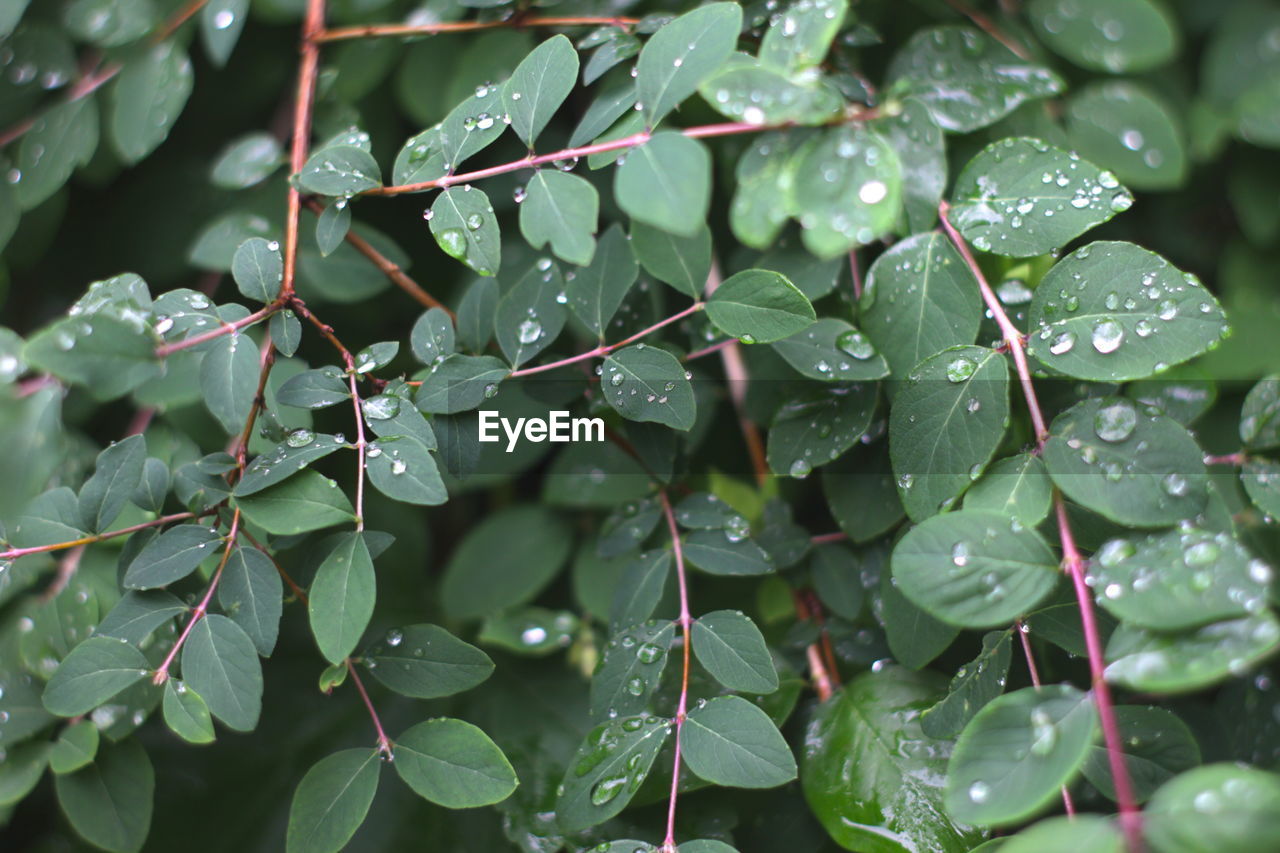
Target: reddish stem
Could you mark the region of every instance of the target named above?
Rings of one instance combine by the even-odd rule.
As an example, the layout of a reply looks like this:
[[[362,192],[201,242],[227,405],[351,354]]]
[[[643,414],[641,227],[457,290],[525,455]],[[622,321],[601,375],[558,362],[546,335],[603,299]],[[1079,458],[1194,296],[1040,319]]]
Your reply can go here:
[[[706,347],[687,354],[684,359],[686,362],[701,358],[707,355],[713,354],[737,342],[736,338],[729,338]]]
[[[193,612],[182,633],[152,677],[153,684],[159,686],[164,684],[169,677],[169,669],[187,640],[194,627],[206,614],[214,593],[217,588],[230,555],[236,544],[241,512],[237,509],[233,515],[223,554],[203,597]]]
[[[1248,460],[1247,455],[1243,451],[1235,453],[1222,455],[1206,455],[1203,460],[1205,465],[1223,465],[1239,467],[1245,464]]]
[[[158,347],[155,352],[156,358],[164,358],[177,352],[191,348],[226,335],[231,334],[265,319],[280,309],[281,305],[277,303],[272,303],[259,310],[231,323],[223,324],[212,330]]]
[[[943,200],[939,206],[940,222],[947,236],[960,253],[966,264],[976,279],[983,299],[1000,328],[1012,355],[1035,432],[1037,449],[1042,448],[1048,434],[1048,429],[1033,386],[1029,365],[1025,352],[1025,339],[1004,310],[1002,304],[990,286],[971,252],[967,243],[958,233],[948,218],[949,204]]]
[[[300,51],[301,55],[297,80],[290,161],[291,173],[296,174],[301,171],[308,157],[313,107],[319,66],[320,50],[315,38],[324,28],[325,0],[307,0]],[[299,225],[302,195],[291,183],[288,190],[284,265],[281,296],[286,299],[294,294],[297,262]]]
[[[569,160],[597,154],[633,148],[648,142],[652,136],[651,131],[642,131],[625,137],[540,155],[531,154],[518,160],[474,171],[411,184],[384,186],[365,191],[362,195],[385,196],[420,192],[435,188],[444,188],[529,168],[533,168],[560,160]],[[678,132],[690,138],[708,138],[746,133],[763,132],[791,127],[790,123],[766,125],[732,122],[686,128]],[[844,117],[840,121],[864,120],[874,117],[875,111],[866,110]]]
[[[863,291],[863,282],[856,250],[851,250],[848,254],[848,261],[851,274],[854,298],[856,304],[861,298]]]
[[[958,0],[946,0],[949,6],[962,15],[968,18],[971,22],[1007,48],[1013,53],[1022,59],[1029,60],[1030,56],[1025,47],[1003,32],[993,20],[983,13]]]
[[[661,853],[676,853],[675,825],[681,762],[681,749],[680,736],[687,713],[691,659],[691,616],[686,574],[681,541],[673,510],[666,491],[662,490],[659,495],[672,544],[679,590],[680,610],[679,620],[683,637],[683,664],[681,688],[675,720],[675,745],[666,834]]]
[[[0,553],[0,560],[12,560],[34,554],[50,552],[78,547],[130,534],[146,528],[160,526],[173,522],[196,518],[196,513],[184,512],[169,515],[120,529],[64,542],[21,548],[12,548]]]
[[[703,309],[706,305],[701,302],[696,302],[690,306],[621,341],[608,345],[602,344],[586,352],[545,364],[517,370],[509,374],[508,378],[520,377],[545,372],[592,358],[604,356],[618,349],[643,338],[664,327],[679,321]]]
[[[813,545],[818,545],[846,541],[848,538],[847,534],[842,531],[815,535],[810,538]]]
[[[1014,630],[1019,636],[1024,655],[1033,687],[1039,689],[1042,684],[1025,625],[1021,619],[1015,621]],[[1074,816],[1075,812],[1074,803],[1068,788],[1063,785],[1061,792],[1065,812],[1070,816]]]
[[[388,759],[392,759],[394,755],[392,742],[385,732],[380,719],[365,687],[349,656],[345,661],[348,672],[354,683],[371,718],[377,737],[377,747],[380,753]]]
[[[366,38],[423,36],[444,33],[467,32],[500,28],[603,26],[614,26],[625,29],[633,26],[638,22],[635,18],[615,17],[553,17],[523,18],[517,16],[501,20],[446,22],[416,25],[400,24],[368,25],[328,29],[317,34],[314,39],[319,42],[327,42]]]

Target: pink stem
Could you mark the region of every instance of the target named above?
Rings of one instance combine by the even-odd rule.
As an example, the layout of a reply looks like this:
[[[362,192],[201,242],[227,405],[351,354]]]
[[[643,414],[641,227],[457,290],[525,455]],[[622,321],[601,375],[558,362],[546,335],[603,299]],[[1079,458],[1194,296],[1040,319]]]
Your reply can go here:
[[[210,603],[217,588],[230,555],[236,544],[241,512],[237,509],[233,515],[223,555],[204,595],[192,614],[183,631],[151,679],[156,686],[164,685],[169,676],[169,669],[187,640],[194,627],[206,614]]]
[[[1248,460],[1247,455],[1243,452],[1237,452],[1237,453],[1221,455],[1206,455],[1203,461],[1205,465],[1214,465],[1243,466]]]
[[[130,534],[139,530],[198,517],[193,512],[184,512],[165,516],[117,530],[59,543],[21,548],[13,548],[0,553],[0,560],[11,560],[30,555],[68,549],[90,544]]]
[[[589,351],[553,362],[517,370],[509,374],[507,378],[515,378],[545,372],[592,358],[606,355],[620,348],[643,338],[664,327],[681,320],[703,309],[705,305],[701,301],[694,304],[621,341],[608,345],[601,344]]]
[[[345,662],[348,672],[354,683],[370,716],[376,732],[378,751],[388,758],[393,758],[393,746],[383,727],[378,714],[358,673],[350,658],[346,658]]]
[[[841,531],[815,535],[811,537],[811,543],[816,545],[846,541],[848,538],[847,534]]]
[[[851,250],[848,254],[848,258],[852,281],[854,297],[855,303],[860,300],[863,292],[863,283],[857,256],[856,250]]]
[[[1032,684],[1038,690],[1041,685],[1041,681],[1031,645],[1023,621],[1020,619],[1015,622],[1014,630],[1019,636]],[[1067,787],[1063,786],[1060,790],[1066,814],[1073,817],[1075,813],[1074,802]]]
[[[707,355],[713,354],[737,342],[737,338],[729,338],[705,348],[692,352],[685,356],[684,361],[690,361],[701,358]]]
[[[161,346],[156,349],[155,354],[158,358],[164,358],[172,354],[201,344],[228,334],[234,333],[243,328],[254,324],[268,317],[277,311],[281,306],[273,303],[245,317],[231,323],[225,324],[206,332]]]
[[[681,751],[680,736],[687,713],[691,659],[691,617],[686,574],[679,532],[666,490],[658,492],[672,542],[679,590],[680,608],[679,620],[683,636],[683,670],[681,688],[675,720],[675,734],[674,757],[666,834],[661,853],[676,853],[675,836],[675,823],[681,763]]]

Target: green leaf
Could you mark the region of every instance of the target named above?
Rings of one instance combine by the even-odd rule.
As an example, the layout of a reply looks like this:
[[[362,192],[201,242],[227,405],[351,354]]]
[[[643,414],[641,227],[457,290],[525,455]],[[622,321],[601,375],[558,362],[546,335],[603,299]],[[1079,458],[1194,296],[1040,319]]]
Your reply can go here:
[[[796,2],[773,19],[761,43],[759,57],[762,62],[790,72],[804,70],[821,64],[844,21],[848,5],[847,0],[816,0],[806,3]]]
[[[567,318],[567,311],[560,299],[566,286],[558,268],[547,259],[543,263],[534,264],[510,289],[498,304],[493,320],[495,335],[503,352],[514,366],[519,367],[553,344],[563,328]]]
[[[700,92],[706,102],[727,118],[757,125],[794,123],[805,125],[825,124],[840,115],[845,100],[837,87],[822,76],[804,74],[791,76],[763,62],[757,62],[745,56],[738,55],[701,84]]]
[[[1055,418],[1042,457],[1055,484],[1071,500],[1118,523],[1138,527],[1161,527],[1196,516],[1207,501],[1207,475],[1199,447],[1183,426],[1164,415],[1151,410],[1141,411],[1127,398],[1109,397],[1085,400]]]
[[[709,228],[703,226],[693,237],[682,237],[634,220],[631,225],[631,242],[637,259],[645,271],[679,291],[697,299],[704,291],[712,266],[712,240]]]
[[[264,303],[273,301],[279,293],[283,275],[283,262],[277,242],[255,237],[244,242],[237,249],[232,261],[231,271],[240,292],[249,299]]]
[[[98,847],[116,853],[135,853],[143,848],[151,825],[155,779],[154,770],[145,750],[136,739],[130,738],[119,743],[104,745],[91,765],[75,773],[55,776],[55,786],[59,803],[71,824],[81,836]]]
[[[108,400],[122,396],[160,373],[160,364],[154,353],[155,342],[144,328],[104,314],[97,314],[90,318],[69,318],[59,321],[29,339],[21,358],[34,368],[47,371],[65,380],[84,386],[96,400]]]
[[[1257,459],[1246,462],[1241,473],[1241,481],[1250,500],[1265,513],[1272,516],[1280,515],[1280,463]]]
[[[351,205],[344,199],[340,199],[326,206],[317,218],[315,236],[317,246],[322,256],[327,257],[340,247],[350,231],[351,225]]]
[[[449,188],[439,195],[431,208],[429,222],[431,232],[442,249],[449,255],[461,261],[481,275],[488,276],[495,275],[501,263],[501,246],[499,226],[488,198],[484,192],[469,186]]]
[[[1145,801],[1162,785],[1178,774],[1201,764],[1201,750],[1189,728],[1171,711],[1156,707],[1118,706],[1115,711],[1124,750],[1123,755],[1138,803]],[[1111,772],[1108,752],[1105,746],[1098,744],[1093,747],[1083,769],[1085,777],[1111,800],[1116,798]]]
[[[1010,137],[990,144],[972,159],[960,173],[953,190],[950,218],[964,237],[978,250],[1006,256],[1025,257],[1049,253],[1133,205],[1133,198],[1112,172],[1104,171],[1073,154],[1034,138]]]
[[[363,822],[376,793],[381,766],[378,750],[361,748],[340,751],[322,759],[310,768],[299,784],[290,806],[286,845],[287,853],[336,853],[344,848]]]
[[[709,207],[711,189],[710,156],[704,144],[673,131],[655,133],[649,140],[627,152],[624,162],[616,170],[614,186],[615,199],[619,207],[634,220],[683,237],[693,237],[704,227]]]
[[[900,496],[910,518],[919,521],[949,508],[981,473],[1000,445],[1009,415],[1007,362],[998,352],[980,347],[952,347],[921,362],[909,377],[909,384],[900,389],[890,412],[889,432],[891,456]]]
[[[1047,69],[1023,60],[992,38],[969,27],[951,25],[918,30],[896,55],[889,66],[888,77],[900,92],[919,98],[932,112],[935,120],[946,132],[967,133],[994,123],[1027,101],[1050,97],[1064,89],[1063,80]]]
[[[702,80],[720,67],[733,53],[742,24],[742,9],[738,4],[721,2],[709,4],[682,15],[664,26],[647,41],[636,64],[637,101],[642,104],[646,124],[651,128],[695,91]]]
[[[487,618],[481,626],[478,642],[483,645],[501,648],[524,656],[539,657],[557,653],[572,644],[581,626],[581,622],[575,614],[566,610],[556,611],[539,607],[525,607],[517,610],[504,612]]]
[[[1107,680],[1141,692],[1176,693],[1208,687],[1232,675],[1246,672],[1259,662],[1273,655],[1280,646],[1280,623],[1268,610],[1245,618],[1219,622],[1181,633],[1160,633],[1122,623],[1112,635],[1107,645],[1106,656],[1110,663],[1106,670]]]
[[[201,524],[192,523],[176,525],[150,541],[130,564],[123,581],[125,588],[143,590],[166,586],[191,574],[204,560],[219,550],[214,544],[223,538],[216,530]]]
[[[901,164],[903,179],[902,194],[909,232],[927,231],[936,223],[938,207],[947,184],[948,170],[943,130],[935,120],[928,107],[919,98],[904,98],[899,114],[887,117],[877,124],[877,128],[897,153]]]
[[[1238,764],[1218,763],[1192,769],[1175,777],[1158,790],[1144,812],[1144,834],[1161,853],[1197,853],[1210,850],[1220,853],[1242,853],[1274,847],[1280,843],[1280,778],[1276,774]]]
[[[453,719],[434,719],[413,726],[396,739],[394,769],[419,796],[450,809],[471,808],[494,804],[506,799],[518,785],[516,773],[500,749],[482,730],[464,721]]]
[[[1055,589],[1058,579],[1057,559],[1038,533],[998,513],[979,510],[965,510],[934,516],[912,528],[897,544],[892,555],[893,576],[899,589],[913,602],[941,620],[960,627],[979,628],[1003,626],[1034,609]]]
[[[857,382],[883,378],[889,375],[889,368],[884,357],[880,355],[866,336],[845,321],[831,317],[823,317],[800,331],[773,343],[773,349],[797,371],[808,378],[826,382]]]
[[[503,103],[503,86],[486,83],[475,88],[473,97],[469,96],[455,107],[440,124],[434,146],[440,153],[439,171],[415,175],[414,180],[429,180],[457,169],[466,159],[497,141],[508,126],[502,119],[506,112]],[[421,139],[431,132],[428,131],[417,138]]]
[[[108,637],[91,637],[75,647],[57,668],[45,688],[42,699],[45,709],[58,716],[73,717],[87,713],[148,675],[151,665],[138,650],[124,641]]]
[[[866,434],[874,415],[877,396],[874,386],[841,384],[823,387],[813,392],[786,402],[776,412],[768,434],[767,460],[773,473],[799,478],[807,477],[814,468],[834,461],[856,444]]]
[[[713,575],[744,576],[768,574],[774,572],[775,568],[768,554],[758,544],[744,537],[740,531],[727,530],[700,530],[687,535],[684,544],[684,556],[693,566]]]
[[[555,810],[558,824],[563,830],[572,832],[602,823],[622,811],[631,800],[647,776],[653,763],[671,730],[671,721],[648,714],[614,719],[595,728],[586,737],[571,760],[557,796]]]
[[[0,766],[0,806],[8,807],[22,801],[40,781],[48,764],[49,744],[44,742],[27,742],[6,750],[6,759]]]
[[[808,299],[787,279],[779,273],[750,268],[731,276],[712,292],[706,306],[708,317],[720,331],[749,343],[769,343],[787,338],[805,329],[814,322],[816,315]]]
[[[499,289],[496,281],[491,278],[480,278],[475,280],[467,287],[457,313],[457,333],[458,343],[472,352],[479,352],[486,346],[493,332],[493,316],[499,297]]]
[[[170,130],[181,114],[193,87],[193,74],[190,60],[184,50],[173,41],[165,41],[148,48],[125,63],[112,88],[112,105],[108,128],[116,151],[127,164],[136,163],[148,155],[168,137]]]
[[[252,495],[236,498],[236,503],[249,521],[272,533],[283,535],[301,533],[355,520],[354,512],[348,499],[335,482],[312,470],[304,470],[284,482]]]
[[[248,18],[249,0],[212,0],[201,10],[200,32],[205,51],[214,65],[220,67],[224,66],[232,53]]]
[[[692,624],[692,636],[693,650],[699,661],[717,681],[731,690],[755,693],[771,693],[779,688],[778,676],[770,653],[763,636],[752,620],[739,611],[719,610],[700,617]]]
[[[99,731],[96,724],[90,720],[83,720],[69,726],[63,730],[49,753],[49,767],[56,774],[64,774],[78,770],[93,761],[99,746]]]
[[[279,141],[267,132],[255,132],[240,137],[225,147],[215,162],[211,174],[211,181],[214,186],[225,189],[244,189],[260,183],[275,172],[284,159]],[[219,2],[238,2],[238,0],[219,0]],[[212,8],[214,4],[210,4],[206,9]]]
[[[526,195],[520,207],[519,223],[522,235],[533,248],[539,249],[549,244],[555,255],[568,263],[579,265],[590,264],[596,248],[594,234],[597,229],[599,198],[596,189],[584,178],[553,169],[541,169],[536,171],[526,187]]]
[[[447,565],[441,592],[445,607],[454,619],[471,619],[507,607],[523,604],[535,597],[557,574],[569,556],[572,538],[558,517],[541,506],[517,506],[491,515],[469,530]],[[510,560],[509,542],[521,541],[521,558],[518,564]]]
[[[206,406],[229,435],[237,435],[242,431],[256,396],[260,369],[257,349],[247,335],[233,333],[220,337],[212,343],[201,361],[200,374],[200,388]]]
[[[453,321],[444,309],[436,307],[427,310],[415,323],[411,331],[409,341],[414,357],[424,364],[432,366],[437,364],[455,351],[455,333]]]
[[[573,279],[566,282],[565,291],[569,308],[594,334],[603,340],[612,320],[639,274],[639,269],[630,239],[616,223],[605,232],[596,245],[589,265],[577,270]],[[665,236],[665,232],[653,232]]]
[[[22,210],[32,210],[56,193],[68,181],[77,166],[85,166],[95,154],[99,139],[99,121],[96,97],[87,97],[54,106],[38,118],[19,144],[14,165],[20,176],[13,189]]]
[[[812,133],[806,130],[767,132],[754,138],[742,154],[736,167],[734,195],[729,212],[731,228],[737,239],[745,245],[759,249],[766,249],[776,240],[791,212],[785,203],[787,182],[792,179],[792,152],[801,135]]]
[[[424,413],[453,414],[474,409],[497,393],[499,383],[511,373],[511,369],[504,361],[492,356],[472,356],[455,354],[448,357],[425,379],[415,395],[415,403]]]
[[[94,474],[82,487],[79,494],[79,513],[92,532],[101,532],[116,519],[141,481],[146,457],[146,442],[142,435],[134,435],[113,444],[98,454]]]
[[[371,483],[381,492],[392,499],[407,503],[429,506],[439,505],[447,501],[448,494],[441,479],[435,458],[418,439],[408,435],[392,435],[371,443],[366,450],[366,468]]]
[[[431,624],[419,624],[391,630],[362,654],[365,665],[383,685],[404,696],[426,699],[438,698],[466,691],[486,680],[494,669],[494,664],[484,652],[458,639],[444,629]]]
[[[1040,37],[1050,49],[1083,68],[1114,73],[1146,71],[1164,64],[1175,55],[1179,40],[1171,15],[1160,5],[1150,0],[1085,0],[1067,8],[1050,0],[1033,0],[1026,12]]]
[[[81,39],[103,47],[118,47],[137,40],[148,33],[157,22],[156,9],[146,0],[77,0],[66,5],[63,20],[69,32]]]
[[[961,666],[952,679],[946,696],[921,714],[920,719],[921,730],[930,737],[938,739],[954,738],[962,731],[975,714],[1003,692],[1011,659],[1012,641],[1010,631],[992,632],[983,637],[982,651],[975,659]]]
[[[924,359],[950,347],[973,344],[977,336],[983,310],[977,282],[956,250],[942,233],[930,232],[905,238],[881,255],[869,269],[865,288],[859,306],[859,326],[888,362],[894,376],[903,377]]]
[[[1093,814],[1080,814],[1046,819],[1010,837],[994,840],[1002,842],[997,849],[1002,853],[1074,853],[1081,850],[1087,850],[1091,853],[1123,853],[1125,846],[1124,836],[1116,824],[1111,818]]]
[[[663,597],[671,570],[674,555],[667,548],[640,553],[626,565],[619,578],[610,613],[610,630],[616,630],[648,620],[653,614]]]
[[[283,588],[279,573],[270,557],[253,547],[237,547],[232,552],[224,566],[222,580],[218,590],[219,602],[224,610],[250,637],[260,655],[269,657],[276,644],[282,610]]]
[[[999,697],[979,711],[960,736],[948,764],[945,803],[951,818],[986,826],[998,826],[1021,822],[1039,811],[1059,795],[1060,788],[1069,783],[1087,758],[1098,729],[1097,716],[1090,696],[1068,685],[1049,685],[1039,688],[1027,688]]]
[[[372,561],[362,532],[340,534],[338,542],[319,567],[311,587],[308,608],[311,628],[322,654],[333,664],[344,660],[356,647],[371,617],[376,598],[376,578]]]
[[[1100,604],[1123,622],[1153,630],[1172,631],[1187,629],[1226,619],[1242,617],[1264,609],[1272,574],[1271,567],[1256,559],[1227,533],[1214,533],[1183,524],[1175,531],[1141,538],[1112,539],[1101,547],[1089,566]]]
[[[788,745],[767,714],[757,706],[737,696],[725,696],[712,699],[689,713],[680,734],[683,759],[691,771],[700,778],[721,785],[746,788],[769,788],[784,784],[796,778],[797,767]]]
[[[502,100],[513,130],[532,149],[537,138],[572,90],[578,73],[579,63],[577,54],[568,38],[561,34],[544,41],[521,60],[502,90]]]
[[[902,204],[902,173],[899,158],[884,137],[860,124],[851,124],[825,130],[797,151],[793,161],[789,200],[792,209],[798,211],[804,245],[819,258],[830,258],[871,242],[888,233],[899,218]]]
[[[1239,432],[1242,443],[1247,447],[1256,450],[1261,450],[1280,447],[1280,376],[1271,376],[1261,380],[1250,389],[1242,405]]]
[[[251,495],[282,482],[316,461],[336,451],[350,446],[342,439],[333,435],[315,433],[304,427],[288,433],[284,441],[271,450],[256,457],[247,468],[234,490],[237,496]]]
[[[819,545],[814,548],[809,559],[809,570],[814,589],[824,606],[839,616],[850,621],[856,620],[862,614],[865,592],[859,572],[858,561],[845,545],[829,543]]]
[[[668,662],[668,653],[675,631],[675,623],[663,619],[632,626],[616,633],[607,644],[591,681],[590,706],[592,718],[598,720],[611,719],[639,714],[647,710]]]
[[[921,713],[941,697],[945,683],[935,673],[914,673],[897,666],[860,674],[831,701],[817,707],[805,733],[800,773],[804,794],[811,810],[834,840],[844,848],[892,851],[925,850],[953,853],[969,850],[983,838],[978,830],[947,817],[942,806],[946,764],[953,746],[950,740],[934,740],[921,730]]]
[[[1094,85],[1079,92],[1067,106],[1068,136],[1074,148],[1089,160],[1114,171],[1121,181],[1136,189],[1172,189],[1182,184],[1186,177],[1187,159],[1183,135],[1168,106],[1142,86],[1117,81]]]
[[[216,736],[210,712],[204,700],[184,683],[175,679],[170,679],[165,686],[163,704],[163,714],[166,725],[176,734],[188,743],[199,744],[213,743]]]
[[[1040,458],[1030,453],[1024,453],[999,460],[965,493],[964,508],[974,510],[991,510],[1017,519],[1026,527],[1033,527],[1048,516],[1051,507],[1053,485]]]
[[[322,148],[311,155],[297,176],[299,186],[305,191],[325,196],[349,198],[363,192],[382,186],[379,166],[370,153],[362,148],[351,145],[333,145]]]
[[[696,403],[692,388],[682,364],[672,355],[664,350],[641,343],[611,353],[603,363],[602,392],[608,403],[625,418],[632,421],[655,422],[683,431],[691,430],[696,418]]]
[[[204,699],[211,713],[232,729],[239,731],[251,731],[256,727],[261,710],[263,683],[261,667],[252,639],[235,623],[223,615],[210,614],[196,622],[182,651],[182,673],[186,684]]]
[[[123,640],[134,645],[141,645],[155,629],[188,610],[188,606],[169,593],[162,591],[130,591],[126,592],[117,604],[102,620],[95,630],[94,634]]]
[[[1055,370],[1077,378],[1101,381],[1118,381],[1145,378],[1217,347],[1228,331],[1221,307],[1195,276],[1182,273],[1158,255],[1126,242],[1100,242],[1085,246],[1063,259],[1048,272],[1035,292],[1030,312],[1031,328],[1039,330],[1029,338],[1028,352]]]
[[[129,501],[145,511],[161,513],[171,485],[171,478],[168,465],[160,459],[152,457],[144,461],[140,482],[129,496]]]
[[[350,399],[350,388],[344,380],[341,370],[335,367],[327,367],[318,369],[302,371],[290,377],[279,387],[276,393],[277,401],[284,405],[308,409],[324,408]]]
[[[890,572],[880,568],[879,596],[872,599],[873,613],[884,629],[889,649],[896,661],[911,669],[920,669],[932,661],[948,648],[960,633],[959,629],[937,619],[913,603],[898,589]]]

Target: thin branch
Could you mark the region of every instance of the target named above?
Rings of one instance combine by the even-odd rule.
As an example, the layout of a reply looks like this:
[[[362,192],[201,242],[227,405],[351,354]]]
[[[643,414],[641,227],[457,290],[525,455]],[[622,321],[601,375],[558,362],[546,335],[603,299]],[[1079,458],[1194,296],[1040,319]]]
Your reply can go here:
[[[77,571],[87,545],[81,545],[70,550],[59,560],[55,577],[41,596],[41,601],[46,602],[50,601],[63,591]]]
[[[1074,586],[1089,660],[1094,700],[1104,734],[1122,827],[1130,853],[1139,853],[1143,849],[1140,820],[1128,768],[1125,761],[1111,693],[1104,676],[1105,660],[1095,615],[1093,597],[1085,581],[1085,562],[1076,545],[1061,493],[1055,491],[1054,499],[1063,558],[1063,569],[1070,577]],[[939,207],[940,222],[947,236],[961,254],[977,281],[984,302],[1001,329],[1013,357],[1027,407],[1035,429],[1037,450],[1042,450],[1048,433],[1032,380],[1024,349],[1024,338],[1013,324],[983,275],[967,245],[947,218],[949,206],[944,200]]]
[[[355,684],[374,726],[377,738],[377,748],[382,755],[389,760],[394,757],[393,744],[383,728],[380,718],[358,673],[349,656],[344,661],[350,676]]]
[[[861,299],[863,291],[863,282],[856,250],[850,250],[848,254],[848,260],[852,281],[854,301],[856,303]]]
[[[548,371],[596,357],[605,356],[618,349],[641,339],[664,327],[677,322],[705,308],[704,302],[695,302],[690,306],[658,322],[647,328],[613,344],[602,344],[586,352],[545,364],[517,370],[509,374],[507,378],[515,378]]]
[[[806,648],[806,655],[809,666],[814,688],[821,702],[825,702],[832,697],[835,687],[832,675],[833,667],[829,670],[827,662],[824,658],[822,647],[815,642]],[[809,604],[799,590],[794,590],[792,596],[794,605],[798,618],[802,621],[811,621],[812,615]]]
[[[522,18],[518,15],[510,18],[490,21],[469,21],[420,24],[387,24],[354,26],[324,30],[315,36],[314,40],[320,43],[367,38],[404,37],[424,36],[445,33],[468,32],[501,28],[555,27],[560,28],[594,26],[614,26],[625,30],[638,23],[638,19],[621,17],[552,17]]]
[[[356,525],[357,532],[364,530],[364,498],[366,454],[366,442],[363,421],[362,406],[357,385],[357,374],[354,368],[354,364],[348,364],[348,378],[353,404],[355,420],[357,458],[356,499],[355,503]]]
[[[183,631],[169,651],[161,665],[152,676],[152,683],[158,686],[164,685],[169,677],[169,669],[187,640],[194,627],[206,614],[214,593],[217,588],[231,553],[236,546],[240,520],[240,510],[236,509],[233,515],[222,557],[201,600],[193,611]]]
[[[960,0],[946,0],[947,4],[960,14],[968,18],[971,22],[1007,48],[1016,55],[1025,60],[1029,60],[1030,56],[1025,47],[1004,32],[991,18]]]
[[[961,237],[948,218],[949,205],[944,199],[939,206],[939,216],[942,227],[950,240],[960,253],[966,264],[976,279],[983,299],[1000,328],[1013,357],[1034,430],[1037,448],[1042,449],[1048,434],[1047,426],[1033,386],[1030,370],[1025,351],[1025,338],[1012,322],[999,299],[991,288],[975,259],[966,241]]]
[[[817,545],[847,541],[848,535],[842,531],[835,532],[815,535],[811,537],[811,544]]]
[[[265,407],[265,396],[266,384],[275,361],[275,349],[269,331],[264,337],[260,352],[260,362],[259,377],[253,401],[244,428],[230,449],[234,451],[236,462],[236,479],[242,476],[247,463],[248,446],[257,417]]]
[[[385,196],[422,192],[431,189],[448,187],[525,169],[533,168],[560,160],[571,160],[596,154],[629,149],[645,144],[653,135],[648,131],[642,131],[622,138],[562,150],[548,154],[530,155],[514,161],[470,172],[443,176],[437,179],[409,184],[384,186],[365,191],[362,195]],[[685,128],[679,131],[687,137],[697,139],[784,129],[795,126],[791,123],[771,124],[754,124],[742,122],[731,122]],[[873,109],[855,111],[841,118],[838,123],[874,118],[878,113]]]
[[[1243,451],[1235,453],[1222,455],[1206,455],[1203,460],[1204,465],[1223,465],[1237,467],[1243,466],[1248,461],[1248,457]]]
[[[702,349],[697,350],[688,354],[684,358],[684,362],[692,361],[717,352],[737,342],[736,338],[729,338],[711,345]]]
[[[454,312],[421,287],[415,280],[410,277],[397,265],[360,236],[352,229],[348,229],[345,239],[354,249],[372,262],[390,280],[418,302],[428,308],[441,308],[452,318],[456,319]],[[305,203],[309,210],[318,215],[325,208],[314,199],[307,199]]]
[[[131,534],[140,530],[199,517],[193,512],[183,512],[169,515],[109,532],[97,534],[73,540],[44,545],[21,548],[11,548],[0,553],[0,560],[9,561],[34,554],[51,552],[69,549]]]
[[[764,445],[758,427],[746,414],[746,391],[750,377],[738,343],[735,338],[732,343],[719,350],[728,386],[729,393],[739,424],[739,428],[746,445],[757,485],[763,485],[771,476]],[[717,262],[713,260],[704,289],[709,299],[721,282],[721,273]]]
[[[235,333],[244,328],[269,317],[283,306],[276,301],[232,323],[225,323],[212,330],[186,338],[158,347],[155,351],[156,358],[165,358],[177,352],[188,349],[229,334]]]
[[[1080,612],[1096,706],[1103,731],[1121,824],[1130,853],[1139,853],[1143,850],[1141,815],[1138,811],[1109,686],[1105,678],[1105,659],[1094,609],[1093,595],[1085,580],[1085,561],[1078,549],[1070,526],[1065,503],[1060,492],[1055,491],[1054,501],[1059,535],[1064,557],[1064,567],[1072,582]]]
[[[1028,634],[1028,626],[1020,619],[1015,621],[1013,631],[1018,634],[1033,687],[1039,689],[1041,685],[1041,680]],[[1073,799],[1068,788],[1064,785],[1060,790],[1061,796],[1066,814],[1074,817],[1075,808]]]
[[[300,173],[308,157],[314,101],[319,67],[320,49],[315,37],[324,29],[325,0],[307,0],[300,51],[301,55],[296,86],[290,162],[291,175]],[[281,296],[286,299],[292,296],[295,290],[300,212],[302,195],[291,183],[288,190],[285,236],[285,252]]]
[[[115,78],[123,68],[123,64],[114,62],[104,65],[100,64],[70,87],[62,103],[73,103],[90,95]],[[192,0],[163,23],[151,36],[150,43],[156,44],[168,38],[184,23],[197,13],[209,0]],[[39,120],[40,116],[32,116],[18,122],[0,134],[0,149],[28,133]]]
[[[687,713],[691,664],[691,629],[692,619],[690,611],[686,572],[680,535],[670,501],[664,488],[658,493],[669,533],[671,537],[678,584],[680,607],[679,621],[683,637],[683,666],[680,693],[675,720],[675,736],[674,755],[666,834],[661,853],[676,853],[675,834],[675,823],[681,763],[681,751],[680,736]]]

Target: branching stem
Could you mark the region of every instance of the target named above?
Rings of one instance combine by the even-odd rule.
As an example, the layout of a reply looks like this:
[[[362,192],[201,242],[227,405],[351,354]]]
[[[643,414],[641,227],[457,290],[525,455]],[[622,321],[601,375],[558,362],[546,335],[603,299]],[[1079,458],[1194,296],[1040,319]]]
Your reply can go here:
[[[680,608],[679,621],[683,637],[683,666],[680,692],[675,720],[675,735],[674,754],[666,833],[661,853],[676,853],[675,826],[681,764],[681,733],[687,714],[691,660],[691,617],[685,564],[680,536],[671,504],[666,491],[658,492],[672,543],[679,592]]]

